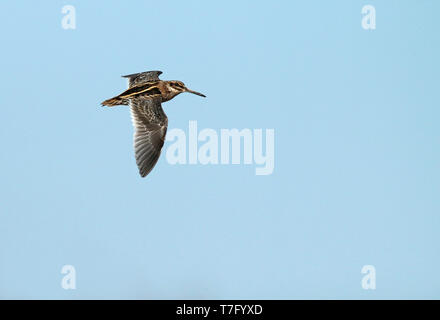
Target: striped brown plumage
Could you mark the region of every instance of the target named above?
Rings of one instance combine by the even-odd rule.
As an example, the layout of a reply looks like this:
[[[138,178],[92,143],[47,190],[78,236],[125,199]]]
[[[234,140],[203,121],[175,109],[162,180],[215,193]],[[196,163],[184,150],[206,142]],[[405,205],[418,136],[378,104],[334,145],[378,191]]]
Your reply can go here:
[[[129,88],[122,93],[101,103],[104,106],[129,105],[131,111],[132,121],[135,128],[134,141],[135,156],[140,175],[144,177],[149,174],[154,167],[158,160],[164,143],[167,129],[168,121],[167,117],[162,108],[161,104],[172,99],[177,95],[183,92],[189,92],[200,96],[205,97],[203,94],[190,90],[180,81],[163,81],[158,78],[162,71],[150,71],[123,76],[129,80]]]

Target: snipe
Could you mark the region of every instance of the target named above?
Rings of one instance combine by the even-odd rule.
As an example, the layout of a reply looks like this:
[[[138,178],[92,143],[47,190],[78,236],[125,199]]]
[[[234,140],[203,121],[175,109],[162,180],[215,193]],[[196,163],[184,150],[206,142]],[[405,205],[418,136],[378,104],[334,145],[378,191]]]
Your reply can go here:
[[[205,95],[189,89],[180,81],[163,81],[158,78],[162,71],[150,71],[122,76],[129,79],[129,88],[119,95],[102,102],[102,106],[130,105],[130,107],[133,124],[135,128],[134,143],[136,161],[141,177],[148,175],[158,161],[165,139],[167,129],[168,121],[167,117],[162,108],[161,104],[170,100],[182,92],[189,92],[204,97]]]

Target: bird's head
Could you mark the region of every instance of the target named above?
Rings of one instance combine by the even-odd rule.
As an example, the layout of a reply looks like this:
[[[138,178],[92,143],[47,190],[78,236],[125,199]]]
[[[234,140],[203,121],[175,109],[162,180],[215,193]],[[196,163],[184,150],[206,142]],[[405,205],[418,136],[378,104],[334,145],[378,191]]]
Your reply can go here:
[[[171,89],[176,92],[176,94],[182,93],[183,92],[187,92],[192,93],[203,97],[207,97],[206,96],[200,93],[189,89],[185,86],[183,82],[179,81],[168,81],[169,84]]]

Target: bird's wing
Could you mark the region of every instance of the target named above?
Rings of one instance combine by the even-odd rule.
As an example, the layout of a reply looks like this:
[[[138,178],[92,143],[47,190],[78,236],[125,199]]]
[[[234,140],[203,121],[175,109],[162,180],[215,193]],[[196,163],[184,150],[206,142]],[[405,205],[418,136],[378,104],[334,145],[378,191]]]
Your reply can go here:
[[[121,77],[128,78],[129,80],[129,88],[138,85],[142,83],[154,81],[159,81],[159,75],[163,73],[160,71],[149,71],[145,72],[126,75],[125,75]]]
[[[134,139],[134,145],[136,162],[141,176],[144,177],[153,169],[159,158],[165,139],[167,129],[168,119],[161,106],[161,97],[146,98],[139,98],[130,99],[130,107],[133,124],[135,128]]]

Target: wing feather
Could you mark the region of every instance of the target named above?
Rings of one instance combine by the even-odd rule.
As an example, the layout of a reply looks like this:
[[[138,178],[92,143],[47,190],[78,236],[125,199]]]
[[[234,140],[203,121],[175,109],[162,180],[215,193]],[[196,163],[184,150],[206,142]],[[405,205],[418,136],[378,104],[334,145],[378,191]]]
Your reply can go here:
[[[144,72],[126,75],[121,77],[128,78],[129,80],[129,88],[138,85],[142,83],[153,81],[160,81],[159,76],[163,73],[160,71],[146,71],[148,72]]]
[[[135,128],[134,139],[134,145],[136,162],[138,166],[140,175],[144,177],[149,174],[154,167],[158,160],[165,140],[166,131],[167,131],[168,120],[161,106],[161,97],[152,97],[146,98],[138,97],[136,98],[130,99],[130,105],[132,121]]]

